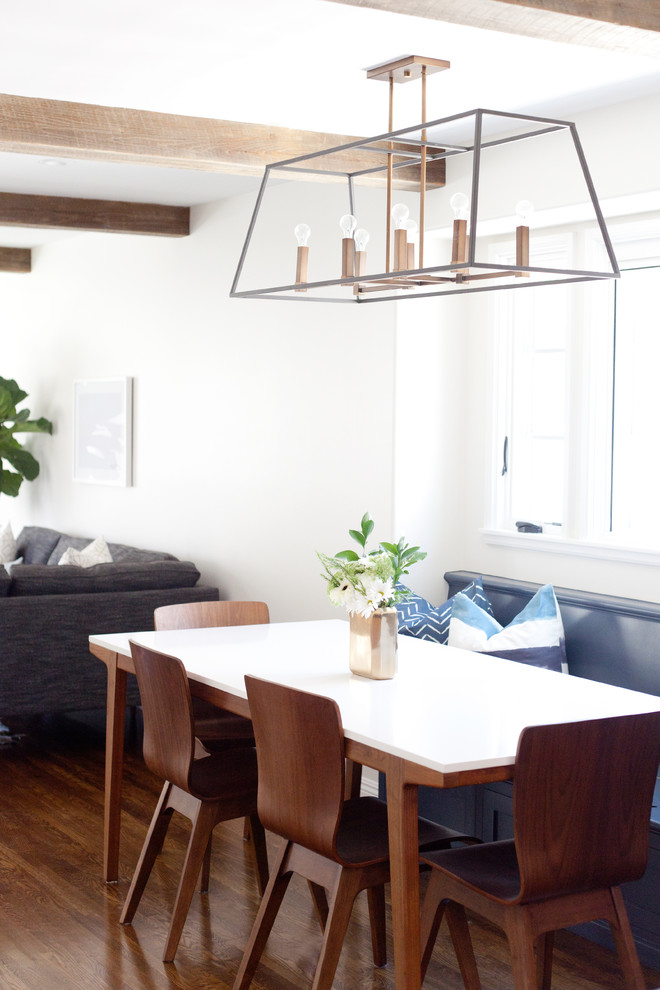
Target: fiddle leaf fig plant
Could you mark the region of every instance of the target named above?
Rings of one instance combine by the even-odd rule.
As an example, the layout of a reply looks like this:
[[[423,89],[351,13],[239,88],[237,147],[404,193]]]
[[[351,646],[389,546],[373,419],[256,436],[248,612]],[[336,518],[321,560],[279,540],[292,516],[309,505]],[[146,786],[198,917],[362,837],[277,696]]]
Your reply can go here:
[[[15,437],[15,433],[52,433],[52,423],[45,418],[30,419],[30,409],[23,409],[18,412],[16,407],[29,395],[20,388],[15,380],[8,380],[0,377],[0,493],[13,497],[17,496],[23,480],[33,481],[39,475],[39,465],[35,457],[21,445]]]

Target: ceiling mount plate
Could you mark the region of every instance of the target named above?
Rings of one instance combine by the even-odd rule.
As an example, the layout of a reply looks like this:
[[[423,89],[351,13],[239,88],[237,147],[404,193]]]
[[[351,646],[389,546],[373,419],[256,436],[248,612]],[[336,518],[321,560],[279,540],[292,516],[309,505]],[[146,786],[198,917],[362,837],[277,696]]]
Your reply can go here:
[[[393,80],[396,84],[422,78],[422,68],[426,67],[427,75],[436,72],[445,70],[450,68],[450,61],[411,55],[406,55],[366,68],[367,78],[385,81]]]

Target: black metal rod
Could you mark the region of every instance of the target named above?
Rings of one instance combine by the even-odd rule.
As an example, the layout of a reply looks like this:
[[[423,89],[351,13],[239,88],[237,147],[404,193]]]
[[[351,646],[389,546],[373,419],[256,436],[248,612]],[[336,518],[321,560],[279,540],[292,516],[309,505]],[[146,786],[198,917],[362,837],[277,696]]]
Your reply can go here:
[[[248,229],[230,292],[230,297],[236,294],[236,288],[242,271],[248,248],[256,222],[257,217],[261,204],[270,172],[270,168],[266,167]]]

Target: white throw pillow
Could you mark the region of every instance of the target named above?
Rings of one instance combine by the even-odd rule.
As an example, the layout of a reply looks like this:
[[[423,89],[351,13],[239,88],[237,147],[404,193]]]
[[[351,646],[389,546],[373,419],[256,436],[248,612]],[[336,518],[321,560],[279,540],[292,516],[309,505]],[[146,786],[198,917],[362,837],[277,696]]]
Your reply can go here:
[[[12,561],[6,561],[3,565],[7,573],[11,573],[11,568],[16,565],[22,564],[23,560],[23,557],[19,557]]]
[[[0,527],[0,563],[10,563],[15,560],[17,548],[11,525],[10,523],[6,523],[4,526]]]
[[[100,563],[112,562],[112,558],[105,539],[101,536],[88,545],[82,550],[76,550],[71,547],[67,548],[64,552],[58,563],[60,565],[76,565],[84,568],[93,566]]]

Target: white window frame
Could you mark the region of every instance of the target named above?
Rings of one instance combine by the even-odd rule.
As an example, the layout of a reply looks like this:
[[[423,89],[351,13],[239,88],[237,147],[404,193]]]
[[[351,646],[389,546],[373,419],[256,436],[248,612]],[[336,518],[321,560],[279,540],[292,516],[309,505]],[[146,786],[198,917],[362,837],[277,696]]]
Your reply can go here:
[[[533,534],[517,532],[511,520],[505,527],[501,520],[508,518],[507,486],[501,484],[502,444],[511,427],[511,381],[514,357],[514,344],[511,323],[505,328],[507,300],[494,299],[490,309],[490,364],[492,369],[493,427],[488,455],[485,525],[480,532],[486,543],[497,546],[660,565],[660,539],[655,546],[642,547],[626,543],[609,531],[610,501],[611,430],[603,429],[602,424],[612,419],[612,379],[614,282],[580,284],[572,287],[574,327],[579,326],[579,332],[573,332],[567,344],[571,414],[573,421],[567,452],[570,463],[569,482],[566,487],[564,522],[561,532]],[[608,228],[620,266],[624,269],[632,263],[660,257],[660,212],[609,222]],[[574,235],[583,240],[576,246],[589,266],[596,260],[600,249],[593,235],[578,233]],[[513,250],[512,243],[498,242],[491,249],[504,256]],[[562,234],[549,233],[547,250]],[[552,286],[529,291],[552,293]],[[514,296],[512,292],[494,294],[498,296]]]

